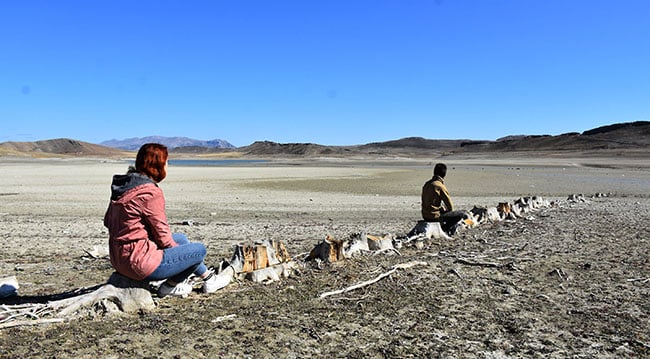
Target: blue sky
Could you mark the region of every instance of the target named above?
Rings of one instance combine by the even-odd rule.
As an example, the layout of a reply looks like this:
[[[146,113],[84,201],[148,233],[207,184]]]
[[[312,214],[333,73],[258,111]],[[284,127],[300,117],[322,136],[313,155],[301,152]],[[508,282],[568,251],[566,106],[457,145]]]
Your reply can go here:
[[[339,0],[83,1],[18,1],[0,2],[0,141],[31,141],[64,137],[90,142],[154,135],[190,137],[205,140],[220,138],[242,147],[258,140],[348,145],[416,136],[437,139],[493,139],[512,134],[556,134],[581,131],[608,124],[650,119],[650,0]]]

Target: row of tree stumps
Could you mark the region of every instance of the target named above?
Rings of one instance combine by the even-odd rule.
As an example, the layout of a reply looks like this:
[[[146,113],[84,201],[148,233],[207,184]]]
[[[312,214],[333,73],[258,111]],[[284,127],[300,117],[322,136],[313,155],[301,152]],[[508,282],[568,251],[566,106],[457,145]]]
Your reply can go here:
[[[218,275],[223,277],[224,287],[234,278],[250,280],[257,283],[273,282],[292,275],[308,262],[320,265],[344,260],[357,255],[386,253],[400,255],[399,250],[404,246],[410,246],[421,250],[423,241],[451,239],[450,235],[442,230],[439,223],[419,221],[407,235],[400,237],[390,235],[380,236],[370,235],[363,232],[353,234],[343,240],[338,240],[328,235],[325,239],[316,244],[308,254],[291,257],[282,241],[267,240],[250,243],[241,243],[234,246],[234,253],[230,262],[224,262],[219,266]],[[0,304],[0,329],[17,326],[68,321],[90,313],[136,312],[143,310],[152,310],[157,306],[152,296],[152,287],[150,282],[132,280],[114,272],[106,283],[91,287],[78,289],[65,293],[51,296],[50,300],[41,301],[37,303],[23,302],[17,294],[19,286],[15,277],[0,278],[0,300],[14,304]],[[533,197],[521,197],[512,202],[503,202],[494,207],[476,207],[466,212],[466,217],[455,226],[454,233],[476,227],[482,223],[517,219],[529,212],[556,204],[538,196]],[[320,294],[319,299],[357,289],[374,283],[401,269],[428,264],[420,260],[396,265],[386,272],[373,279],[345,288]],[[570,202],[587,202],[586,196],[580,195],[570,195],[566,200]],[[605,197],[609,195],[597,194],[596,197]]]

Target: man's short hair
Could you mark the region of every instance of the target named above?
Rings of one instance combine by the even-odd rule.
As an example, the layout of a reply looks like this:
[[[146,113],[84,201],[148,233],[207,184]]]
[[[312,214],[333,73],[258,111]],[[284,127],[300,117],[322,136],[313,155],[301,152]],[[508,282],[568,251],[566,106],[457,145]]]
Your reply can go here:
[[[446,175],[447,170],[447,166],[443,163],[437,163],[434,168],[434,176],[440,176],[438,177],[444,178]]]

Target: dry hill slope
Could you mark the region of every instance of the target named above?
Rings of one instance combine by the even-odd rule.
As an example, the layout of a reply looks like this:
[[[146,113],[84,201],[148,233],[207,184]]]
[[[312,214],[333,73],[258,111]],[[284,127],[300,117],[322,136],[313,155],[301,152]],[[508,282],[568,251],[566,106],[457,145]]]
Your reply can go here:
[[[580,133],[576,132],[557,135],[532,135],[508,136],[495,141],[451,140],[437,140],[418,137],[411,137],[383,142],[377,142],[353,146],[327,146],[310,143],[289,143],[285,144],[266,141],[256,142],[248,146],[238,148],[237,151],[246,155],[262,157],[267,156],[350,156],[359,155],[382,156],[433,156],[446,154],[483,153],[524,152],[542,152],[560,154],[575,154],[596,151],[602,154],[623,155],[629,153],[637,155],[650,152],[650,122],[646,121],[628,122],[599,127]]]
[[[12,156],[28,156],[37,157],[57,155],[64,156],[78,156],[82,157],[103,156],[119,156],[125,153],[125,151],[103,146],[66,138],[30,142],[8,142],[0,143],[0,154]]]
[[[581,133],[568,133],[554,136],[548,135],[518,136],[512,136],[496,141],[468,142],[461,145],[464,152],[491,151],[501,152],[506,151],[573,151],[616,150],[637,150],[650,149],[650,121],[636,121],[638,122],[622,123],[595,128]]]

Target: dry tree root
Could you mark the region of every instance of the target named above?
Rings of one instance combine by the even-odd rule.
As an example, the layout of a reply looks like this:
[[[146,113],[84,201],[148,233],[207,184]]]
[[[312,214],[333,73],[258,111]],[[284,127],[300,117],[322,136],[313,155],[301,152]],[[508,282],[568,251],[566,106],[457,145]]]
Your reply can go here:
[[[105,312],[133,312],[141,310],[150,310],[156,307],[148,287],[148,283],[131,280],[116,273],[113,273],[106,284],[88,288],[82,288],[59,295],[53,295],[48,303],[25,303],[13,305],[0,305],[0,329],[18,326],[46,324],[74,319],[83,314],[84,309],[92,310],[93,306],[100,304]]]
[[[334,295],[345,293],[373,284],[386,277],[391,275],[399,269],[407,269],[415,266],[422,265],[427,265],[427,262],[417,261],[410,262],[399,264],[392,266],[390,270],[386,272],[381,274],[374,279],[362,282],[355,285],[338,290],[323,293],[319,295],[319,299]]]
[[[107,301],[115,304],[121,312],[134,312],[143,309],[153,309],[155,305],[149,291],[142,288],[120,288],[110,284],[105,284],[95,291],[80,296],[65,299],[48,303],[48,305],[56,312],[58,317],[75,317],[75,313],[84,308],[89,307],[103,301]]]

